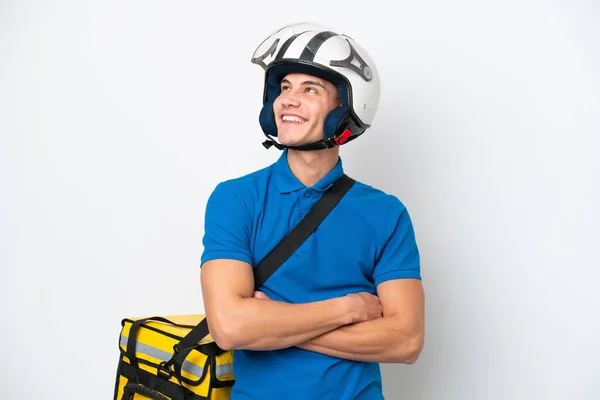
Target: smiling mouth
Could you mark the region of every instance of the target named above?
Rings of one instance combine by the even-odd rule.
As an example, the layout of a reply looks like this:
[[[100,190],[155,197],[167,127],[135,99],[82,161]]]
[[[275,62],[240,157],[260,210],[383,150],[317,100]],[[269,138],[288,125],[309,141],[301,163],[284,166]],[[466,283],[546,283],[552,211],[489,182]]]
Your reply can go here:
[[[300,118],[302,117],[287,115],[283,115],[281,118],[283,123],[284,122],[299,123],[301,123],[299,124],[306,122],[306,119]]]

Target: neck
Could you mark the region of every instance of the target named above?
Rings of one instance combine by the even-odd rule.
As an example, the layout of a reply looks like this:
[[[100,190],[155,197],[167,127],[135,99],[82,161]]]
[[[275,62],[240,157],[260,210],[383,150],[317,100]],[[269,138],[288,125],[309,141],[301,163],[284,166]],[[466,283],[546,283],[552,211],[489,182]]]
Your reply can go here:
[[[307,187],[311,187],[326,175],[334,168],[338,161],[339,151],[339,146],[334,148],[312,151],[301,151],[288,149],[287,160],[291,171],[297,179]]]

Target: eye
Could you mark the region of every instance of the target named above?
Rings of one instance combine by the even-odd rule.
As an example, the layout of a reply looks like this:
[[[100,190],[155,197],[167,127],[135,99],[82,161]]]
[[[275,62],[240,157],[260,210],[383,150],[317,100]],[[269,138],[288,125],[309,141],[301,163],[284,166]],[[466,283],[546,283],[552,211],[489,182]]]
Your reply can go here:
[[[283,85],[281,87],[281,91],[289,90],[289,86]]]
[[[312,93],[317,93],[316,89],[315,89],[311,87],[307,87],[306,90],[307,92]]]

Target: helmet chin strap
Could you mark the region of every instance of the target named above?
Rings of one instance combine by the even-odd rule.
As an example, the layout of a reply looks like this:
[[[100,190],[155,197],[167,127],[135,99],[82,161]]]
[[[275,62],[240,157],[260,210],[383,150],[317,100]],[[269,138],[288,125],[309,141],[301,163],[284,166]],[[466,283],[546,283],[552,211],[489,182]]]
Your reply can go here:
[[[347,142],[349,137],[352,135],[352,131],[349,129],[345,129],[341,134],[337,136],[332,138],[322,139],[318,141],[308,144],[303,145],[295,146],[284,145],[274,140],[267,134],[263,132],[268,139],[262,143],[267,150],[273,146],[280,150],[288,149],[301,151],[305,151],[320,150],[325,149],[332,148],[336,146],[340,146]]]

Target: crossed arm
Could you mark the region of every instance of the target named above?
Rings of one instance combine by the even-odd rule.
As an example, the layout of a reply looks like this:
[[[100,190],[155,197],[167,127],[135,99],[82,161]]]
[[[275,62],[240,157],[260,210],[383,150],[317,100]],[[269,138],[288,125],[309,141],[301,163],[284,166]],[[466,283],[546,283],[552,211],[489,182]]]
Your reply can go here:
[[[362,293],[316,302],[300,304],[291,304],[275,301],[262,296],[254,297],[254,283],[251,265],[240,261],[220,259],[206,262],[201,271],[201,282],[205,308],[211,334],[219,346],[224,349],[272,350],[295,346],[308,350],[350,360],[380,362],[415,363],[422,349],[424,338],[424,296],[420,279],[404,279],[387,281],[377,286],[377,297]]]
[[[381,283],[377,288],[378,295],[383,307],[383,317],[364,322],[346,325],[303,343],[297,347],[341,358],[359,361],[401,363],[412,364],[417,360],[423,347],[424,339],[424,296],[421,281],[417,279],[398,279]]]

